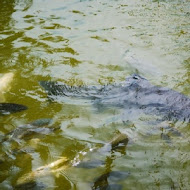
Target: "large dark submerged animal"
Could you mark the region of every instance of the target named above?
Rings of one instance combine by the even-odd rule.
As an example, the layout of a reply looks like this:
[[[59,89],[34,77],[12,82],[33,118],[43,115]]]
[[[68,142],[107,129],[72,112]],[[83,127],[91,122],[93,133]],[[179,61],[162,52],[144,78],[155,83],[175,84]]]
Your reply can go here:
[[[10,103],[0,103],[0,115],[6,115],[17,112],[23,111],[27,109],[29,109],[25,106],[20,104]]]
[[[127,77],[125,81],[121,83],[113,85],[99,86],[78,86],[80,87],[73,86],[69,86],[63,83],[57,82],[45,81],[41,81],[40,84],[47,92],[50,98],[54,99],[58,96],[63,96],[73,98],[79,98],[88,99],[92,100],[93,104],[100,107],[119,107],[124,109],[127,114],[133,112],[136,114],[142,113],[149,114],[158,115],[164,116],[164,119],[177,121],[178,120],[186,122],[190,122],[190,98],[180,93],[165,87],[160,87],[152,85],[149,81],[142,77],[136,74],[134,74],[128,77]]]

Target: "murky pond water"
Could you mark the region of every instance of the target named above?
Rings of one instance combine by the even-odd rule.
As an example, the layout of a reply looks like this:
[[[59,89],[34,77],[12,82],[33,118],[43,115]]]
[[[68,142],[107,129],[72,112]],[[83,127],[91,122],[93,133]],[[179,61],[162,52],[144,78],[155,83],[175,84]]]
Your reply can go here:
[[[25,105],[29,109],[19,112],[0,116],[0,189],[86,189],[122,189],[126,190],[149,189],[181,189],[186,190],[190,188],[190,124],[185,122],[163,120],[161,116],[143,114],[126,119],[122,117],[123,110],[116,107],[100,108],[94,107],[90,101],[65,98],[49,99],[43,88],[39,85],[39,81],[58,81],[77,86],[84,85],[103,85],[122,82],[129,75],[137,73],[149,80],[152,84],[170,88],[189,96],[190,72],[190,4],[188,0],[161,1],[139,0],[128,1],[120,0],[115,1],[111,0],[25,0],[0,0],[0,101],[6,103],[13,103]],[[117,146],[110,147],[109,142],[120,133],[127,135],[129,143],[121,143]]]

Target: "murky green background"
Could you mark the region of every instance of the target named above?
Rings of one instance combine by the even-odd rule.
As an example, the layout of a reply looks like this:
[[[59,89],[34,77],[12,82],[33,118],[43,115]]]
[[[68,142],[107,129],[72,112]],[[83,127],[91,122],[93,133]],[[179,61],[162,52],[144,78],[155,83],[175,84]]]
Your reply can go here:
[[[79,85],[83,84],[90,85],[105,84],[124,81],[127,76],[133,73],[138,73],[156,85],[169,87],[189,96],[190,92],[190,4],[189,0],[160,1],[142,0],[133,0],[129,1],[119,0],[38,0],[0,0],[0,75],[10,72],[14,73],[14,79],[11,85],[11,90],[5,93],[5,102],[12,102],[26,105],[29,109],[22,112],[0,117],[1,136],[19,126],[41,118],[53,118],[56,125],[61,125],[61,130],[39,139],[34,136],[32,140],[25,141],[19,148],[27,149],[24,153],[17,154],[14,158],[7,158],[0,166],[0,189],[12,189],[18,179],[25,174],[30,172],[41,166],[48,164],[64,156],[71,160],[80,159],[100,159],[106,161],[106,166],[89,169],[70,167],[62,172],[36,179],[46,185],[46,189],[72,189],[89,190],[93,185],[94,179],[102,175],[106,170],[131,172],[129,176],[116,182],[122,185],[124,190],[151,189],[160,189],[165,190],[181,189],[186,190],[190,188],[190,125],[178,122],[173,126],[182,133],[182,137],[171,136],[172,142],[168,143],[161,139],[162,128],[154,122],[155,118],[146,115],[136,120],[125,123],[121,122],[120,112],[117,108],[109,109],[99,112],[89,103],[56,101],[52,102],[47,99],[47,95],[39,85],[38,81],[45,80],[61,81],[71,85]],[[107,152],[104,156],[98,154],[81,156],[92,148],[108,142],[119,131],[125,133],[129,136],[130,141],[126,149],[121,152]]]

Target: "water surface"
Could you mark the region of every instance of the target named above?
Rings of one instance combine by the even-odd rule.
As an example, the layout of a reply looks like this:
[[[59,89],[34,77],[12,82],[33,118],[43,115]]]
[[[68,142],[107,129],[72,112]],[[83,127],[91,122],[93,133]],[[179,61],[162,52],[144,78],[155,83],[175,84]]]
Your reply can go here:
[[[158,118],[148,115],[143,115],[137,119],[123,122],[121,115],[122,111],[116,108],[112,108],[99,110],[92,106],[90,102],[78,101],[49,101],[47,95],[38,82],[42,80],[60,81],[70,85],[101,85],[120,82],[133,73],[137,73],[143,76],[156,85],[168,87],[189,96],[190,92],[189,84],[190,72],[189,42],[190,36],[190,4],[188,0],[161,1],[139,0],[129,1],[119,0],[115,1],[111,0],[53,0],[0,0],[0,76],[10,72],[14,74],[14,80],[0,97],[0,101],[22,104],[28,106],[28,110],[10,115],[0,116],[1,130],[1,137],[19,126],[26,124],[41,118],[52,118],[55,126],[60,126],[60,129],[46,135],[34,135],[19,142],[1,143],[0,152],[0,189],[13,189],[19,179],[41,166],[45,166],[63,157],[67,158],[74,164],[63,170],[35,179],[37,186],[30,185],[31,189],[88,189],[96,188],[96,179],[107,172],[120,171],[130,175],[117,179],[107,176],[107,181],[113,188],[134,189],[189,189],[190,185],[189,160],[190,125],[179,121],[175,123],[167,121],[158,123]],[[87,153],[94,148],[99,149],[119,132],[127,134],[129,138],[128,146],[115,151]],[[84,160],[102,160],[102,165],[91,169],[74,167],[76,163]],[[182,136],[168,135],[167,125],[179,131]]]

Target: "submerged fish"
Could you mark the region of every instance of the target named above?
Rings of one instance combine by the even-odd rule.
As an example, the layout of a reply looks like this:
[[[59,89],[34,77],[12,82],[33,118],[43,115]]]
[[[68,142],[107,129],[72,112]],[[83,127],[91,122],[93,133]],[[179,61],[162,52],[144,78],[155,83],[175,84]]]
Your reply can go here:
[[[31,182],[17,184],[14,188],[16,190],[42,190],[46,189],[46,185],[42,183],[34,181],[29,181]]]
[[[91,161],[82,161],[78,164],[75,166],[78,168],[84,168],[91,169],[96,168],[102,166],[106,165],[105,164],[105,161],[99,160],[93,160]]]
[[[121,148],[121,151],[124,147],[124,153],[126,148],[126,147],[129,141],[129,139],[127,135],[123,133],[119,133],[113,137],[111,141],[107,143],[101,148],[97,150],[99,152],[105,154],[107,152],[111,152],[115,151],[116,152],[120,150]]]
[[[36,142],[41,141],[38,139],[47,135],[54,134],[54,130],[60,129],[60,126],[56,125],[55,126],[51,119],[40,119],[30,123],[19,126],[15,129],[8,133],[4,135],[0,141],[1,143],[2,154],[0,154],[0,155],[3,159],[0,158],[0,161],[1,159],[3,163],[7,159],[9,159],[14,160],[16,155],[21,153],[23,152],[27,153],[31,151],[35,151],[30,147],[26,147],[28,144],[29,139],[30,140],[31,146],[35,146]]]
[[[22,125],[18,127],[9,133],[4,136],[6,137],[2,140],[5,141],[9,140],[14,140],[29,139],[36,135],[41,134],[45,135],[49,134],[58,129],[60,129],[60,126],[56,126],[52,125],[52,119],[44,118],[46,119],[39,119],[32,122],[28,124]]]
[[[121,133],[117,135],[110,141],[111,150],[110,154],[111,155],[106,157],[105,172],[97,178],[95,180],[92,186],[92,189],[95,190],[120,190],[122,189],[122,185],[118,184],[117,183],[122,180],[126,179],[130,174],[130,172],[124,171],[112,171],[113,164],[112,166],[113,161],[117,158],[114,158],[113,152],[118,152],[118,148],[123,146],[120,145],[124,145],[125,150],[128,143],[128,138],[126,134]],[[105,151],[107,148],[106,149],[104,148],[108,146],[107,144],[101,149]]]
[[[129,177],[130,173],[129,172],[119,171],[109,171],[111,172],[107,172],[103,174],[94,181],[92,188],[94,190],[120,190],[122,189],[122,185],[118,184],[116,184],[116,183]]]
[[[4,103],[5,99],[4,94],[8,91],[9,91],[11,87],[10,84],[13,81],[14,75],[13,73],[7,73],[3,75],[0,79],[0,102],[3,102],[1,103],[0,104],[0,114],[4,115],[17,112],[22,111],[27,109],[27,107],[23,105],[19,104],[11,103]]]
[[[0,101],[5,101],[4,93],[10,90],[11,87],[10,84],[13,80],[14,76],[14,74],[12,73],[7,73],[3,75],[0,79]]]
[[[114,152],[120,151],[118,150],[121,148],[127,149],[126,148],[129,140],[127,135],[123,133],[118,133],[118,134],[114,136],[110,142],[106,143],[100,148],[95,148],[91,150],[90,154],[97,153],[104,155],[107,153]],[[74,162],[74,166],[78,167],[79,168],[87,168],[89,169],[97,167],[103,166],[105,165],[105,161],[99,160],[90,160],[86,161],[82,161],[75,163]]]
[[[0,103],[0,114],[5,115],[12,113],[18,112],[28,109],[27,106],[21,105],[22,104],[8,103]]]
[[[66,173],[65,171],[70,167],[74,166],[73,165],[72,161],[65,157],[61,157],[61,158],[55,161],[44,166],[42,166],[33,171],[22,176],[17,180],[15,188],[17,189],[25,187],[32,186],[36,187],[37,183],[36,180],[41,177],[48,176],[53,174],[57,177],[59,177],[60,173],[62,175]],[[102,161],[95,162],[91,161],[93,162],[87,162],[87,166],[84,162],[80,165],[83,166],[86,168],[93,168],[97,165],[96,164],[102,163],[101,164],[105,163]],[[122,176],[126,176],[126,173],[124,172],[111,172],[110,176],[111,176],[112,179],[117,178],[116,176],[118,175],[120,179],[124,177]],[[124,136],[127,137],[123,134],[119,134],[117,139],[118,139],[116,144],[118,145],[121,143],[123,143]],[[112,184],[108,186],[110,187],[109,188],[113,189],[113,184]],[[119,188],[117,189],[121,189],[121,186],[119,185],[115,185]],[[112,140],[109,144],[112,146]],[[115,145],[115,139],[113,144]],[[121,139],[121,141],[118,140]],[[107,146],[107,145],[108,144],[104,145]],[[119,180],[114,180],[117,181]]]
[[[73,86],[69,86],[63,83],[57,82],[41,81],[40,84],[47,92],[52,99],[56,99],[56,96],[59,96],[84,99],[90,99],[95,106],[104,107],[116,107],[123,108],[125,112],[125,115],[130,115],[132,112],[134,116],[143,113],[157,115],[162,115],[167,120],[181,120],[186,122],[190,122],[190,98],[180,93],[170,89],[164,87],[160,87],[152,85],[149,81],[142,77],[134,73],[132,76],[126,78],[126,81],[119,84],[103,86],[78,86],[80,87]]]
[[[129,140],[127,135],[123,133],[120,133],[115,136],[114,137],[110,142],[111,146],[112,146],[112,150],[119,146],[120,144],[124,144],[126,146],[127,145]]]
[[[64,170],[68,168],[70,164],[69,160],[65,157],[63,157],[59,159],[44,166],[42,166],[31,172],[24,175],[17,180],[15,187],[16,188],[18,189],[20,187],[27,187],[28,184],[34,184],[35,186],[35,181],[39,178],[45,176],[51,175],[53,174],[58,175],[60,171]]]

